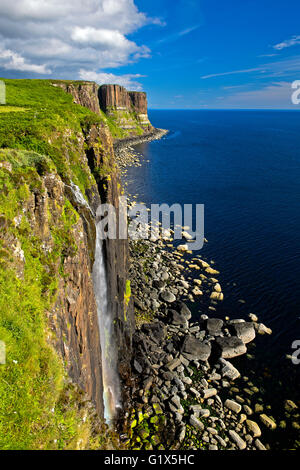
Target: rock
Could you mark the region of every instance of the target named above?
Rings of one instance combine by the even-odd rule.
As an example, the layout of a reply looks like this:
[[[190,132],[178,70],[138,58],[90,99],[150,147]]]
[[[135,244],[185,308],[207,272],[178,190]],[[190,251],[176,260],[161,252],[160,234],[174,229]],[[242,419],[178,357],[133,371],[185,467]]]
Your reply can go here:
[[[189,283],[184,280],[180,280],[181,285],[186,289],[188,290],[190,286],[189,287]]]
[[[214,436],[218,434],[218,432],[215,428],[209,427],[207,427],[206,430],[208,433]]]
[[[221,337],[216,339],[215,343],[218,350],[222,358],[232,358],[246,353],[247,349],[245,345],[241,339],[237,337],[231,336],[233,337]]]
[[[180,359],[178,358],[176,358],[167,363],[166,367],[171,371],[172,371],[178,367],[181,363]]]
[[[213,291],[210,296],[211,301],[212,300],[216,300],[221,301],[224,299],[224,296],[222,292],[221,293],[214,291]]]
[[[184,252],[189,250],[189,249],[187,244],[180,244],[179,246],[178,244],[177,250],[180,251]]]
[[[176,301],[176,298],[174,294],[168,291],[162,291],[160,295],[162,300],[168,303],[172,303]]]
[[[210,410],[208,409],[203,409],[199,410],[199,417],[204,418],[208,418],[210,415]]]
[[[165,325],[163,323],[159,322],[152,322],[154,323],[147,324],[143,324],[141,330],[158,344],[161,344],[164,340],[167,334],[167,330]]]
[[[210,344],[204,342],[199,340],[193,336],[191,334],[190,336],[186,336],[182,348],[182,354],[184,355],[188,355],[188,358],[203,361],[207,361],[211,353],[211,348]]]
[[[243,405],[244,410],[247,415],[252,415],[253,413],[252,409],[247,405]]]
[[[259,450],[267,450],[265,446],[263,445],[259,439],[257,439],[254,441],[255,447]]]
[[[162,409],[159,403],[153,403],[153,408],[155,412],[156,415],[164,414],[163,413]]]
[[[251,321],[254,322],[258,322],[258,318],[255,314],[251,313],[248,314],[250,315],[248,315]]]
[[[188,232],[184,231],[183,230],[182,235],[186,240],[192,240],[193,238]]]
[[[228,361],[222,358],[220,358],[218,362],[222,365],[222,369],[221,370],[222,377],[227,377],[231,380],[234,380],[240,377],[240,372]]]
[[[184,328],[188,328],[188,323],[187,318],[183,315],[179,313],[175,310],[172,309],[168,311],[168,319],[170,323],[177,326],[181,326]]]
[[[187,320],[190,320],[192,316],[190,309],[187,306],[184,302],[180,301],[176,301],[171,307],[182,315],[186,317]]]
[[[218,335],[220,334],[224,323],[223,320],[215,318],[209,318],[207,321],[206,327],[208,331],[209,334],[213,336]]]
[[[200,394],[195,388],[191,387],[190,389],[190,393],[191,393],[197,398],[201,397],[200,396]]]
[[[255,336],[255,330],[253,324],[254,323],[246,322],[242,322],[244,323],[234,324],[233,328],[237,337],[239,338],[246,344],[254,340]]]
[[[203,398],[205,399],[210,398],[216,395],[217,395],[217,390],[215,388],[211,388],[209,389],[203,390]]]
[[[223,292],[222,291],[220,284],[217,282],[216,284],[215,282],[214,289],[215,291],[219,293]]]
[[[190,409],[193,413],[194,414],[196,415],[198,413],[202,410],[202,406],[199,404],[195,404],[197,405],[192,405],[191,404]]]
[[[181,443],[184,441],[186,433],[186,429],[185,425],[181,425],[179,429],[178,438],[177,438],[180,444]]]
[[[189,423],[190,421],[190,425],[197,429],[199,431],[203,431],[204,429],[204,425],[195,415],[191,415],[190,418]]]
[[[272,334],[272,330],[264,325],[265,324],[259,323],[254,323],[254,326],[258,334],[262,335],[267,334],[269,335]]]
[[[263,412],[264,408],[263,405],[257,403],[256,405],[255,403],[255,413],[259,413]]]
[[[286,399],[284,403],[284,407],[286,411],[291,412],[299,408],[298,407],[292,400],[290,400]]]
[[[143,389],[144,391],[148,391],[151,387],[153,382],[153,377],[149,376],[151,377],[148,377],[148,378],[144,380],[143,385]]]
[[[242,408],[240,404],[235,402],[235,401],[228,399],[227,399],[224,404],[224,406],[235,413],[240,413],[240,412]]]
[[[261,422],[267,427],[272,430],[276,429],[277,426],[275,422],[271,418],[264,414],[261,414],[260,417]]]
[[[135,369],[139,374],[142,373],[143,369],[142,367],[136,359],[134,359],[133,365]]]
[[[193,290],[192,288],[192,294],[195,296],[201,296],[203,295],[203,291],[201,290],[197,287],[196,286]]]
[[[257,423],[251,420],[246,419],[246,424],[247,426],[249,431],[254,438],[256,437],[260,437],[261,435],[261,431]]]
[[[155,279],[154,281],[153,279],[153,284],[152,282],[153,287],[159,290],[163,289],[165,285],[165,283],[163,281]]]
[[[229,430],[229,435],[231,439],[237,446],[240,450],[242,450],[246,449],[246,444],[244,440],[233,430]]]

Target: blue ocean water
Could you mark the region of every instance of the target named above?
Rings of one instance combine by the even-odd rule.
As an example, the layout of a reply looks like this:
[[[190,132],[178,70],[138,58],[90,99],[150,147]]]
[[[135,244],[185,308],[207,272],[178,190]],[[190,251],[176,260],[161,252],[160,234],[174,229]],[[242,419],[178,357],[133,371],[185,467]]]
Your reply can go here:
[[[154,127],[169,129],[170,133],[160,141],[142,144],[135,148],[145,156],[141,168],[130,168],[128,172],[128,191],[137,194],[139,199],[147,204],[156,203],[180,204],[201,203],[205,205],[205,236],[209,241],[199,253],[209,260],[214,260],[225,297],[224,302],[219,305],[216,316],[245,317],[251,312],[257,314],[260,320],[273,329],[273,335],[257,345],[258,354],[268,357],[273,366],[284,359],[287,354],[292,354],[291,343],[300,339],[300,295],[299,291],[300,269],[299,255],[300,251],[300,113],[295,111],[267,111],[153,110],[148,113]],[[240,298],[247,303],[239,303]]]

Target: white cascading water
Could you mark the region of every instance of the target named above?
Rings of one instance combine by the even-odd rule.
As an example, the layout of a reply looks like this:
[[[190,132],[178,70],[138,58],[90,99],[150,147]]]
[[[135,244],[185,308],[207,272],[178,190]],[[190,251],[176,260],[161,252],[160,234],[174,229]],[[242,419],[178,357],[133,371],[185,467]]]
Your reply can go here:
[[[96,242],[95,259],[93,267],[93,277],[94,291],[97,305],[98,319],[102,357],[103,396],[104,406],[104,416],[107,424],[112,424],[116,415],[118,408],[121,408],[120,391],[120,386],[119,377],[117,371],[117,351],[114,338],[113,325],[113,321],[108,308],[108,297],[107,280],[105,262],[103,252],[103,242],[100,231],[100,221],[96,225]]]
[[[113,322],[108,307],[108,297],[107,280],[104,256],[103,253],[103,241],[101,237],[100,226],[100,221],[96,225],[96,235],[95,258],[92,275],[97,308],[100,342],[102,354],[102,375],[103,387],[104,417],[108,425],[112,424],[116,415],[118,408],[121,408],[120,391],[120,386],[119,377],[117,371],[117,351],[114,337],[113,326]],[[77,204],[87,208],[94,217],[94,214],[92,210],[82,194],[78,186],[71,182],[70,185],[66,185],[71,191]]]

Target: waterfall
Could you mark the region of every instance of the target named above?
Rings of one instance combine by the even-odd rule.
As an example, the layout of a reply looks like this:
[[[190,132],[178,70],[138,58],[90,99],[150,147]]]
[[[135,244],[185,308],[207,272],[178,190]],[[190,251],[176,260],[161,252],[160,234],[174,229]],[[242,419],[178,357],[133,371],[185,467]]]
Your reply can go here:
[[[94,291],[97,305],[98,319],[102,357],[103,396],[104,406],[104,416],[107,424],[112,424],[116,415],[118,408],[121,408],[119,376],[117,370],[117,350],[115,342],[113,327],[113,319],[109,310],[107,280],[106,270],[103,249],[103,241],[101,237],[100,226],[100,221],[96,225],[96,242],[95,259],[93,269],[93,277]]]
[[[105,263],[103,252],[103,241],[101,236],[100,221],[96,225],[96,238],[95,257],[92,275],[97,308],[97,311],[102,358],[103,403],[104,401],[104,417],[108,425],[113,424],[118,408],[121,408],[121,401],[120,384],[117,369],[117,351],[114,334],[113,321],[109,308],[107,279]],[[70,185],[65,185],[65,189],[69,190],[70,198],[74,201],[75,205],[88,210],[93,218],[95,217],[94,213],[85,199],[79,187],[71,181]]]

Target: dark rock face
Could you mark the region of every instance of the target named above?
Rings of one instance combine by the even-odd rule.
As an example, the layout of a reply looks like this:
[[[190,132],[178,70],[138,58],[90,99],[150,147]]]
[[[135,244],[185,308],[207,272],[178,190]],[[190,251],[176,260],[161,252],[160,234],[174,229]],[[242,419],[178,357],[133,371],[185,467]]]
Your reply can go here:
[[[149,121],[147,111],[147,97],[145,92],[128,92],[124,87],[117,85],[102,85],[99,89],[99,100],[101,109],[106,113],[115,117],[118,119],[120,127],[127,128],[133,127],[137,125],[121,115],[125,112],[133,114],[132,118],[136,120],[137,123],[148,131],[152,129],[152,127]]]
[[[50,328],[55,334],[52,341],[55,348],[60,354],[64,361],[69,375],[73,381],[83,390],[94,403],[99,414],[103,415],[103,399],[101,352],[96,306],[91,277],[91,260],[89,251],[88,234],[81,217],[72,233],[78,251],[65,257],[63,266],[64,274],[63,278],[58,271],[58,265],[56,276],[58,280],[57,297],[55,303],[47,314]],[[59,226],[61,211],[66,200],[65,191],[65,186],[58,175],[44,175],[41,191],[34,195],[35,204],[28,208],[32,213],[32,218],[35,222],[34,230],[38,232],[43,238],[45,246],[52,247],[53,241],[49,234],[49,213],[51,213],[52,222]],[[81,208],[77,208],[79,215]]]
[[[60,82],[56,84],[72,95],[75,103],[86,107],[92,111],[98,114],[100,113],[100,107],[98,97],[98,88],[99,88],[97,84],[93,82],[83,82],[78,84],[74,83]]]
[[[147,96],[145,92],[128,92],[132,106],[137,114],[142,114],[147,115]]]
[[[138,114],[143,114],[147,115],[147,98],[146,93],[142,92],[129,92],[123,87],[119,85],[102,85],[99,89],[99,96],[100,106],[103,111],[106,112],[111,108],[128,110],[129,111],[133,111]]]
[[[125,300],[126,284],[128,279],[129,257],[128,241],[120,239],[106,239],[104,242],[104,251],[106,262],[109,297],[109,303],[108,308],[112,316],[114,327],[114,333],[118,350],[118,368],[121,380],[126,383],[130,380],[131,370],[130,366],[132,347],[132,337],[135,326],[133,310],[133,303],[132,299]],[[88,148],[87,153],[90,166],[95,174],[99,192],[102,203],[109,203],[113,205],[116,211],[117,229],[117,233],[119,233],[119,198],[122,189],[117,170],[114,164],[115,159],[111,134],[106,126],[93,126],[86,137]],[[100,172],[103,167],[107,169],[109,173]],[[97,145],[100,141],[101,145]]]

